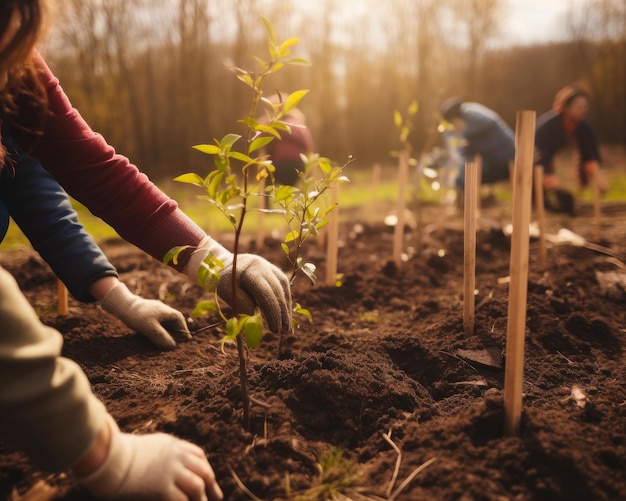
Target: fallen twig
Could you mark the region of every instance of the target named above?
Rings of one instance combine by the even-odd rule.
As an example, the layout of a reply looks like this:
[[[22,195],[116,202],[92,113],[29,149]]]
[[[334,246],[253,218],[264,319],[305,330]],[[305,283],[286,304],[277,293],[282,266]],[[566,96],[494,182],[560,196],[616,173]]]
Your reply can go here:
[[[414,469],[412,473],[408,476],[396,490],[388,499],[388,501],[394,501],[396,498],[410,483],[419,473],[435,462],[437,458],[433,457],[418,467]]]
[[[394,450],[397,454],[397,458],[393,474],[387,492],[387,501],[394,501],[398,495],[402,492],[417,475],[436,460],[435,456],[413,470],[409,476],[400,484],[396,490],[392,493],[393,487],[397,479],[401,463],[402,454],[400,449],[391,439],[391,429],[388,434],[382,433],[383,437]]]
[[[226,465],[229,470],[235,482],[240,489],[247,495],[252,499],[255,501],[263,501],[262,499],[258,497],[248,489],[235,472],[230,466],[231,465]]]
[[[399,473],[399,470],[401,462],[401,450],[397,446],[391,439],[391,429],[388,434],[382,433],[383,437],[395,451],[397,453],[397,457],[395,466],[391,481],[387,489],[386,494],[388,498],[391,494]]]

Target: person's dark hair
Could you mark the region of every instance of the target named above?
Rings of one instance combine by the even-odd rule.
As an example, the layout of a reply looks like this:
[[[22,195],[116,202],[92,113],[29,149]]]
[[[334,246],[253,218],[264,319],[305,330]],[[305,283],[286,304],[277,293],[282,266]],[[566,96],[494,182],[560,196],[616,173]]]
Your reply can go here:
[[[440,107],[440,114],[445,120],[450,121],[455,118],[459,118],[462,117],[461,106],[463,102],[460,98],[455,96],[445,100]]]
[[[553,108],[558,111],[561,111],[571,105],[576,98],[583,97],[590,100],[590,94],[584,87],[576,85],[567,85],[558,91],[555,96],[553,104]]]
[[[19,20],[19,27],[7,46],[0,50],[0,70],[8,72],[8,82],[5,88],[0,92],[0,106],[6,117],[10,116],[17,106],[16,101],[26,99],[30,106],[34,105],[41,110],[41,120],[43,121],[47,107],[44,91],[36,73],[33,60],[35,46],[43,34],[47,12],[47,0],[0,0],[0,38],[5,33],[16,13]],[[1,147],[0,152],[0,170],[4,164],[6,157],[6,151]]]

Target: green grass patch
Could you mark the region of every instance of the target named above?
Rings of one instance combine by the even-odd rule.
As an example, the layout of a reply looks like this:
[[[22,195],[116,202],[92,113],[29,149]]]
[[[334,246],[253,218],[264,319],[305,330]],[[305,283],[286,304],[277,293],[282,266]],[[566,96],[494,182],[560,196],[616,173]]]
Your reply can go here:
[[[381,168],[380,182],[375,186],[373,180],[372,170],[347,168],[345,173],[351,181],[341,185],[339,195],[339,218],[344,221],[353,216],[354,212],[347,214],[342,209],[366,207],[374,201],[386,207],[392,207],[398,197],[397,174],[397,167],[392,164]],[[158,186],[177,202],[185,213],[209,234],[230,233],[233,229],[226,217],[205,200],[198,198],[204,194],[199,188],[172,181],[166,181]],[[76,201],[72,201],[80,221],[97,242],[118,237],[117,233],[108,225],[90,213],[86,207]],[[623,169],[613,168],[604,171],[610,188],[601,200],[606,202],[626,201],[626,173]],[[12,220],[1,249],[8,250],[29,247],[30,243]],[[565,187],[572,189],[578,199],[585,201],[592,200],[593,193],[590,188],[582,190],[576,186],[570,168],[569,172],[562,169],[562,177]],[[267,230],[276,228],[282,238],[287,231],[285,220],[281,215],[271,214],[263,214],[263,225]],[[432,190],[428,183],[421,182],[419,188],[420,200],[432,203],[439,203],[442,192]],[[259,213],[254,210],[255,205],[254,200],[250,205],[252,210],[247,218],[243,233],[254,234],[259,226]],[[492,192],[497,201],[506,201],[511,199],[511,190],[507,183],[492,186]],[[417,186],[412,178],[406,193],[407,201],[416,196]]]

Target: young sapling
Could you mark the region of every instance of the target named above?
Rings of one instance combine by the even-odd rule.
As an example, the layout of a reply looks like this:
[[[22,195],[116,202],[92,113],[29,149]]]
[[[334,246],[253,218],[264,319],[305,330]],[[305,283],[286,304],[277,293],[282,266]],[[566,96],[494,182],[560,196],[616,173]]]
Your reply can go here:
[[[224,263],[210,253],[203,262],[198,273],[198,281],[205,289],[214,291],[214,300],[199,303],[192,314],[218,314],[224,323],[225,334],[222,339],[222,349],[227,341],[234,341],[237,347],[243,412],[243,425],[248,430],[250,426],[250,402],[247,381],[248,350],[256,348],[260,344],[263,334],[263,322],[259,309],[252,315],[239,311],[236,282],[236,269],[238,257],[241,253],[240,242],[246,215],[251,209],[284,214],[289,230],[281,246],[292,266],[291,283],[299,270],[315,283],[314,266],[303,261],[299,250],[308,236],[317,235],[332,207],[322,213],[314,204],[331,183],[345,180],[340,174],[341,168],[332,165],[329,160],[313,155],[306,159],[306,167],[300,175],[302,189],[286,186],[276,187],[273,181],[274,167],[270,158],[262,153],[264,146],[281,137],[281,132],[290,133],[290,125],[283,119],[307,94],[309,90],[298,90],[283,97],[279,92],[280,102],[274,103],[263,96],[269,79],[285,65],[308,64],[303,58],[291,57],[291,48],[299,39],[291,38],[279,44],[271,24],[263,19],[269,38],[269,59],[256,58],[259,67],[256,72],[234,67],[229,69],[252,91],[251,105],[248,115],[239,121],[246,129],[243,152],[235,149],[243,136],[236,134],[229,134],[211,144],[201,144],[193,147],[199,151],[213,157],[216,168],[203,177],[194,173],[183,174],[174,180],[200,187],[206,193],[201,197],[224,214],[233,227],[234,235],[231,294],[229,300],[233,316],[227,317],[220,305],[217,290]],[[252,197],[272,197],[279,209],[254,209],[249,202]],[[176,261],[186,246],[172,248],[165,257],[164,262]],[[298,325],[298,315],[311,319],[311,314],[297,303],[294,309],[294,326]],[[315,181],[307,175],[315,167],[322,169],[322,180]],[[265,115],[262,119],[257,118],[261,108]]]

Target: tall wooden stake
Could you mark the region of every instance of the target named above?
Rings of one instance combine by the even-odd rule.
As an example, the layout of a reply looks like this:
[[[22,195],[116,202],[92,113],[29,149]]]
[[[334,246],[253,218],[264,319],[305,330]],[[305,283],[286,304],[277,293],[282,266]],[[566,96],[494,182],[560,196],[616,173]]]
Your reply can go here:
[[[405,216],[406,204],[406,192],[408,181],[409,151],[404,150],[400,152],[399,159],[398,182],[398,197],[396,210],[397,220],[394,231],[393,248],[393,259],[397,267],[400,268],[402,264],[402,254],[404,239]]]
[[[471,335],[474,333],[475,316],[475,271],[476,249],[476,237],[477,203],[479,187],[478,182],[479,177],[478,170],[480,166],[477,162],[465,163],[465,184],[464,189],[465,193],[464,208],[464,330],[466,335]]]
[[[536,113],[532,110],[517,111],[515,144],[516,148],[513,184],[513,229],[511,245],[510,270],[510,283],[507,330],[505,380],[504,384],[505,432],[506,436],[516,436],[519,432],[522,408],[523,373],[526,318],[529,236],[534,148]]]
[[[326,284],[331,286],[335,285],[337,274],[338,235],[339,221],[339,206],[336,205],[330,214],[330,220],[328,225],[327,240],[326,273]],[[330,204],[332,205],[338,204],[338,184],[333,182],[330,186]]]
[[[58,299],[58,311],[59,315],[68,315],[69,310],[68,305],[68,291],[64,283],[59,279],[57,279]]]
[[[477,191],[478,193],[476,201],[476,217],[479,217],[481,213],[482,205],[482,159],[481,155],[476,154],[474,158],[474,162],[476,165],[476,172],[477,170],[476,179]]]
[[[543,184],[543,166],[538,165],[534,169],[535,174],[534,179],[535,209],[539,234],[540,266],[545,269],[547,265],[547,254],[545,234],[545,220],[544,216],[545,214]]]

